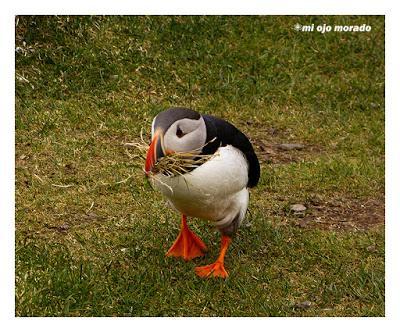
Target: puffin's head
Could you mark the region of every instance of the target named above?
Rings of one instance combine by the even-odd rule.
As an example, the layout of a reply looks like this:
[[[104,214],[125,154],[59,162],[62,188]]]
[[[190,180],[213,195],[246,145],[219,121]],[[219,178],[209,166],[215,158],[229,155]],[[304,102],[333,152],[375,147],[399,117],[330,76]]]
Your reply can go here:
[[[176,152],[187,152],[195,150],[201,152],[201,148],[205,145],[207,137],[207,131],[205,122],[201,115],[195,111],[185,108],[171,108],[158,114],[154,119],[152,123],[152,140],[147,153],[145,168],[146,176],[150,173],[155,163],[164,156]]]

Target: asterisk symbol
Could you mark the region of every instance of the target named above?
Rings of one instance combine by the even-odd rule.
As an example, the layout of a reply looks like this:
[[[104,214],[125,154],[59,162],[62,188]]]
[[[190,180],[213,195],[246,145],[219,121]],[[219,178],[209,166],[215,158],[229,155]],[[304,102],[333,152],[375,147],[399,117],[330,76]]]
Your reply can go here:
[[[297,31],[301,31],[302,27],[302,25],[298,23],[294,25],[293,28],[293,29]]]

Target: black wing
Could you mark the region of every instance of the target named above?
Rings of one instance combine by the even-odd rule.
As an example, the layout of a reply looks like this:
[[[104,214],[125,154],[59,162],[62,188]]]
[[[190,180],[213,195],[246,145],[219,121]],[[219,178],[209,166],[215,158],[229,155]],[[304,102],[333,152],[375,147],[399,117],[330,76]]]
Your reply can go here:
[[[205,154],[213,154],[221,146],[231,145],[243,152],[249,164],[247,187],[253,187],[257,185],[260,175],[260,165],[251,143],[245,135],[233,125],[226,121],[216,117],[208,115],[202,115],[206,124],[207,130],[207,142],[211,142],[204,147],[202,152]]]

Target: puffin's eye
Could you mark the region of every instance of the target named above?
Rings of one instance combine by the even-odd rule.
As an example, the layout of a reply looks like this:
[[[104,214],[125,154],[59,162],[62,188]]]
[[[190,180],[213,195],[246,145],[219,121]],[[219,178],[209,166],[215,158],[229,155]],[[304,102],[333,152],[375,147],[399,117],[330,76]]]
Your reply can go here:
[[[185,134],[186,133],[182,133],[184,132],[178,127],[177,126],[176,136],[179,138],[183,137]]]

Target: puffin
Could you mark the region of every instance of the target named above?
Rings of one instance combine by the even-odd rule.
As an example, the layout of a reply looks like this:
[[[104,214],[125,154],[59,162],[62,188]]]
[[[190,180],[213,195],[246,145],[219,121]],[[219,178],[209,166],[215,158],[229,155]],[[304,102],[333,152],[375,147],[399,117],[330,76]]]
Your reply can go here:
[[[175,241],[167,252],[165,256],[180,257],[187,261],[205,255],[207,248],[205,244],[188,226],[187,217],[194,217],[208,221],[220,231],[221,235],[220,253],[215,262],[208,265],[196,267],[194,272],[200,277],[229,277],[224,265],[225,256],[233,237],[236,233],[245,217],[249,202],[249,189],[256,186],[260,177],[260,165],[252,145],[246,135],[229,122],[214,116],[201,114],[191,109],[182,107],[172,107],[156,115],[152,122],[151,129],[151,142],[147,151],[145,165],[145,173],[152,187],[161,193],[175,210],[181,214],[181,220],[180,231]],[[154,171],[154,165],[162,158],[170,154],[190,151],[197,151],[202,155],[209,157],[201,164],[182,174],[174,175]]]

